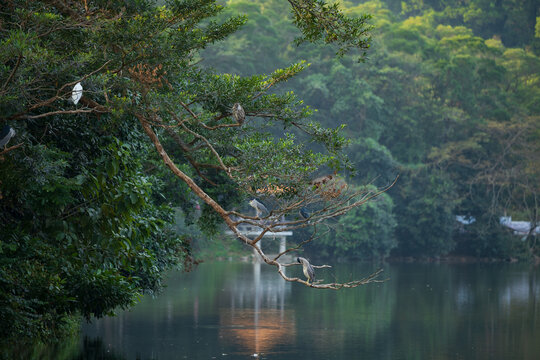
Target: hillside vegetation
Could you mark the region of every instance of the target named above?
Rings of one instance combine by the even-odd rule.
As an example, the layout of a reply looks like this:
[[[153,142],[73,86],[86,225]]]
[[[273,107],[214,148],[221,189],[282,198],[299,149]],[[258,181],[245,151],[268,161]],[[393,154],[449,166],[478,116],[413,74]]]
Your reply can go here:
[[[332,226],[337,238],[329,234],[315,253],[351,257],[375,257],[393,255],[421,257],[436,257],[450,253],[495,258],[528,257],[536,251],[536,237],[514,236],[499,224],[500,216],[506,215],[518,220],[537,222],[540,168],[540,26],[538,5],[533,1],[490,2],[484,1],[447,1],[443,2],[393,1],[343,2],[349,14],[371,14],[372,41],[366,61],[359,62],[350,57],[335,59],[335,49],[311,44],[297,47],[285,40],[297,37],[297,30],[287,21],[288,13],[279,1],[228,1],[229,11],[246,14],[249,20],[243,29],[204,53],[204,61],[222,71],[243,74],[262,72],[305,59],[312,65],[292,82],[295,92],[316,110],[314,118],[324,126],[337,127],[343,123],[351,145],[345,150],[357,171],[349,180],[352,185],[371,183],[380,186],[389,183],[399,173],[400,178],[396,186],[379,201],[340,220]],[[471,225],[464,225],[454,221],[457,214],[476,220]]]

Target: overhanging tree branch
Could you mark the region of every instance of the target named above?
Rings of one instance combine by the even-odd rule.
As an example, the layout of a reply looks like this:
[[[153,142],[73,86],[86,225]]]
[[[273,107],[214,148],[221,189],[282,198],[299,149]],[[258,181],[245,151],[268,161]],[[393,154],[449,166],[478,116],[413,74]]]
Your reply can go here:
[[[289,277],[283,272],[284,267],[293,265],[279,262],[280,257],[284,254],[299,250],[302,246],[316,238],[317,231],[308,239],[291,248],[287,249],[271,259],[263,251],[258,244],[264,235],[270,232],[276,234],[308,226],[315,226],[325,220],[342,214],[354,207],[359,206],[372,198],[381,194],[394,185],[397,179],[388,187],[372,194],[365,194],[355,201],[350,202],[355,196],[362,195],[358,193],[346,196],[340,193],[339,199],[322,208],[314,215],[306,219],[291,222],[282,220],[282,215],[288,212],[296,211],[306,204],[321,202],[320,196],[321,192],[307,191],[303,199],[297,200],[271,213],[266,217],[262,219],[244,214],[236,211],[227,211],[207,194],[186,174],[181,171],[172,161],[164,149],[156,134],[152,129],[149,123],[142,114],[136,114],[145,132],[149,137],[163,161],[175,175],[185,182],[194,193],[217,212],[234,235],[244,243],[253,248],[262,261],[277,268],[278,274],[288,282],[298,282],[314,288],[335,290],[343,288],[351,288],[373,282],[381,282],[377,278],[379,271],[363,279],[340,283],[336,282],[330,283],[323,283],[319,282],[311,283],[296,277]],[[252,240],[240,232],[238,225],[245,223],[261,228],[261,232]],[[329,265],[320,265],[321,269]],[[230,216],[235,216],[238,220],[234,219]]]

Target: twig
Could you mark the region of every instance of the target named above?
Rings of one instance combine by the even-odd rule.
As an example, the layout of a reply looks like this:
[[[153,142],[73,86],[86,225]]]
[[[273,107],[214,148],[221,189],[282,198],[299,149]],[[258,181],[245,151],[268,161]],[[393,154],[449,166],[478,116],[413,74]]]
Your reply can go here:
[[[4,148],[1,152],[0,150],[0,155],[1,155],[5,154],[22,146],[23,144],[24,143],[21,143],[17,144],[7,148]]]
[[[18,69],[23,56],[24,55],[20,54],[17,59],[17,61],[14,67],[6,81],[4,83],[2,87],[2,91],[4,91],[6,87],[12,79],[17,70]]]

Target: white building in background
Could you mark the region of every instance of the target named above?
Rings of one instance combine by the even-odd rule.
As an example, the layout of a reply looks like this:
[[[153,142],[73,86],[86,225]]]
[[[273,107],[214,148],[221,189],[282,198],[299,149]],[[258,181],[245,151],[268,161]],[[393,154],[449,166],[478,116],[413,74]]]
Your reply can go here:
[[[272,230],[264,233],[263,238],[271,238],[275,240],[279,241],[279,253],[285,252],[287,248],[286,242],[286,238],[293,235],[293,231],[288,231],[282,230],[282,227],[277,227]],[[237,226],[240,233],[249,238],[253,239],[259,236],[263,231],[263,225],[259,226],[248,224],[243,223]],[[258,261],[262,261],[258,255],[256,250],[254,248],[254,253],[255,257]],[[228,229],[224,232],[228,235],[234,236],[234,233]],[[286,259],[291,260],[289,254],[282,256],[282,259]],[[261,247],[263,239],[260,239],[256,246]],[[286,222],[284,216],[281,220],[282,224]],[[272,255],[267,254],[267,256],[272,257]]]
[[[525,221],[512,221],[511,216],[502,216],[499,220],[500,224],[512,230],[515,235],[525,236],[528,235],[532,227],[531,222]],[[455,217],[456,221],[462,225],[462,226],[469,225],[475,222],[476,220],[473,216],[461,215],[456,215]],[[537,224],[532,234],[535,235],[540,234],[540,226]]]
[[[512,221],[511,216],[504,216],[500,218],[500,224],[513,230],[515,235],[528,235],[532,228],[531,222],[525,221]],[[540,233],[540,226],[536,225],[532,235],[536,235]]]
[[[476,220],[473,216],[461,215],[456,215],[456,221],[463,225],[469,225],[475,222]]]

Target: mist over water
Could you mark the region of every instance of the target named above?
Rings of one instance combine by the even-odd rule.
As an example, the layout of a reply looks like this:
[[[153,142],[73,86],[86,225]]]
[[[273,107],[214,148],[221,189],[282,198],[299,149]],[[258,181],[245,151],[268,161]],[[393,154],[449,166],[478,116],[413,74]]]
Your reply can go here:
[[[117,317],[97,320],[83,326],[77,358],[133,359],[246,359],[254,356],[265,359],[492,359],[538,359],[540,355],[539,269],[528,265],[516,264],[386,264],[384,274],[388,281],[340,291],[316,290],[297,284],[286,283],[267,265],[243,263],[203,263],[190,273],[172,273],[167,282],[169,287],[157,298],[146,297],[131,311],[120,312]],[[371,264],[340,264],[332,269],[318,270],[318,278],[345,280],[366,276],[378,268]],[[301,273],[299,268],[287,268],[289,273]]]

